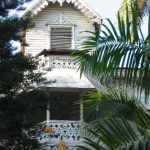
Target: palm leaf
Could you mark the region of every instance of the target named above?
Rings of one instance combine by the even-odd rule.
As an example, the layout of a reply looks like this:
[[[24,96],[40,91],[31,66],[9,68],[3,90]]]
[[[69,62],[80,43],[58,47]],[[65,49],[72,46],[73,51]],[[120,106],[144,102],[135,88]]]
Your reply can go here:
[[[139,20],[143,18],[143,15],[144,17],[147,13],[149,8],[148,1],[149,0],[123,0],[122,4],[119,10],[120,13],[122,18],[125,19],[126,17],[124,14],[128,13],[128,16],[131,16],[131,10],[132,4],[136,3],[137,7],[138,17],[139,15]],[[127,5],[129,8],[129,9],[127,12],[126,9]]]
[[[112,84],[118,84],[122,83],[125,88],[128,88],[129,86],[135,90],[139,91],[136,94],[144,92],[145,96],[145,99],[147,99],[150,92],[150,65],[149,53],[150,45],[150,38],[149,31],[147,36],[144,40],[142,34],[140,26],[138,26],[136,8],[132,6],[131,12],[132,10],[132,19],[130,22],[127,12],[126,15],[127,15],[126,20],[121,20],[118,13],[118,25],[119,29],[118,31],[108,18],[109,27],[106,25],[102,25],[103,27],[100,33],[100,36],[98,37],[93,33],[89,40],[83,43],[82,49],[78,51],[78,50],[74,52],[74,56],[76,63],[78,63],[81,74],[84,73],[92,77],[96,78],[100,83],[100,81],[107,86]],[[149,21],[150,23],[150,18]]]
[[[102,90],[97,92],[93,92],[86,94],[83,102],[84,106],[85,116],[85,121],[89,121],[87,122],[102,120],[105,118],[114,117],[122,117],[126,119],[134,122],[138,124],[146,129],[150,129],[150,115],[148,111],[143,107],[141,103],[138,103],[136,98],[132,96],[128,96],[126,91],[119,91],[121,92],[111,89],[107,89],[109,90]]]
[[[150,140],[149,133],[145,130],[140,129],[137,125],[132,122],[127,121],[123,119],[116,118],[112,118],[108,120],[106,120],[103,122],[98,122],[96,125],[88,126],[89,127],[85,129],[88,133],[88,138],[85,138],[86,144],[85,146],[80,147],[80,150],[84,149],[86,146],[88,149],[89,150],[100,150],[100,147],[106,148],[108,150],[149,150],[150,146]]]
[[[107,150],[107,149],[103,147],[103,146],[96,143],[90,139],[88,138],[83,138],[85,139],[84,143],[89,146],[85,147],[87,146],[78,146],[78,148],[76,149],[81,150],[91,150],[92,147],[92,150]]]

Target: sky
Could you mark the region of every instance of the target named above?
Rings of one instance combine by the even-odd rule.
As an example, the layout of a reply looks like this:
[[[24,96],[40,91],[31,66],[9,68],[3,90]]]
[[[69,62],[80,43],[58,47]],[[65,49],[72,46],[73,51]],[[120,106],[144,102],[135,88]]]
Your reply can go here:
[[[86,3],[94,10],[102,17],[102,19],[108,18],[115,21],[116,20],[116,16],[117,12],[119,9],[123,1],[124,0],[84,0],[85,4]]]

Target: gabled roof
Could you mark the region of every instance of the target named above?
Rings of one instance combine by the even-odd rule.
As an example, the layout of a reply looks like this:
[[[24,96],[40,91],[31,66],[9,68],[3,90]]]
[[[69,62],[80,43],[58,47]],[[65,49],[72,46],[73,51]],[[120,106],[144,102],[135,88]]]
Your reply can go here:
[[[65,1],[66,3],[70,4],[73,4],[74,7],[79,10],[86,16],[90,19],[92,23],[96,23],[101,24],[101,17],[94,11],[84,2],[81,0],[37,0],[34,5],[31,6],[26,12],[23,16],[25,16],[29,13],[31,13],[31,17],[33,17],[39,14],[44,8],[48,7],[49,3],[51,2],[55,4],[57,1],[60,5],[61,7]]]

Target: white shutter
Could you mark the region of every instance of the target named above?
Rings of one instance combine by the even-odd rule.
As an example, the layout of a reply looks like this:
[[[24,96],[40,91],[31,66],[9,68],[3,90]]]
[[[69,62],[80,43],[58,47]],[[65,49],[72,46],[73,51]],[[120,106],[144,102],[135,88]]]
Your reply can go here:
[[[58,28],[52,27],[51,30],[51,49],[71,49],[72,47],[72,28],[70,27],[66,27]]]

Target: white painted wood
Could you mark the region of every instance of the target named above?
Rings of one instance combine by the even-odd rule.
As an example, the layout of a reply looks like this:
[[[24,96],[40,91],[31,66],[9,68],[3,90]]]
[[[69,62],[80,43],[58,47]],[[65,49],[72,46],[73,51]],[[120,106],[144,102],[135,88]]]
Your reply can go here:
[[[76,48],[75,47],[75,28],[76,27],[72,26],[72,49]]]
[[[48,100],[47,104],[46,115],[46,122],[49,123],[50,119],[50,105]]]
[[[64,5],[65,3],[69,3],[67,4],[72,3],[78,10],[78,6],[81,5],[83,6],[88,10],[89,14],[93,14],[94,18],[91,18],[91,21],[95,21],[100,24],[101,22],[101,17],[95,12],[85,3],[81,0],[37,0],[35,4],[33,6],[29,6],[31,7],[25,12],[24,16],[26,16],[26,13],[27,15],[29,11],[32,15],[34,18],[34,13],[32,12],[36,12],[37,14],[41,12],[41,11],[44,9],[40,6],[44,4],[45,5],[45,2],[49,2],[48,3],[52,2],[54,5],[56,2],[59,3],[60,6]],[[39,12],[38,8],[42,8]],[[92,20],[95,18],[97,18],[96,20]],[[47,7],[49,5],[47,4],[46,4]],[[88,15],[85,17],[89,17]]]
[[[58,4],[52,4],[50,5],[37,15],[33,18],[33,22],[35,23],[35,27],[27,31],[26,36],[26,42],[27,42],[29,46],[25,47],[25,52],[28,53],[29,53],[34,56],[40,52],[44,49],[46,49],[50,48],[50,34],[49,29],[45,24],[50,20],[61,14],[62,14],[68,18],[72,24],[77,25],[73,27],[74,39],[73,44],[73,48],[80,48],[82,42],[89,37],[89,33],[81,33],[81,32],[89,30],[90,31],[94,31],[94,27],[90,22],[90,20],[86,17],[78,10],[71,4],[66,4],[68,3],[62,5],[62,7]]]
[[[83,144],[82,143],[83,141],[82,135],[83,136],[81,131],[80,130],[80,126],[82,126],[82,123],[79,121],[61,120],[50,120],[49,124],[44,121],[45,122],[40,123],[40,125],[44,126],[46,125],[52,127],[52,128],[54,131],[54,133],[52,134],[48,133],[44,133],[42,129],[41,130],[41,136],[37,138],[41,144],[47,143],[50,149],[52,147],[50,146],[56,146],[56,149],[58,150],[58,146],[61,140],[62,140],[66,143],[69,148],[69,150],[76,150],[72,147]],[[44,144],[44,149],[48,150],[50,150],[45,148],[46,145],[45,145]]]
[[[47,49],[50,49],[51,47],[51,28],[48,27],[48,32],[49,30],[48,35],[47,42],[48,46],[47,44]]]

